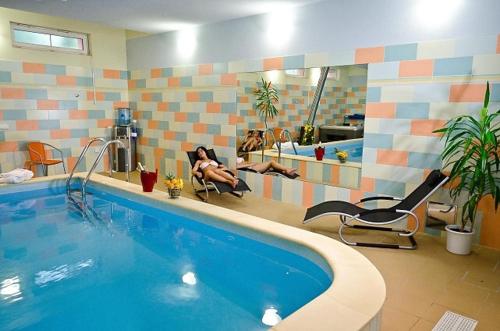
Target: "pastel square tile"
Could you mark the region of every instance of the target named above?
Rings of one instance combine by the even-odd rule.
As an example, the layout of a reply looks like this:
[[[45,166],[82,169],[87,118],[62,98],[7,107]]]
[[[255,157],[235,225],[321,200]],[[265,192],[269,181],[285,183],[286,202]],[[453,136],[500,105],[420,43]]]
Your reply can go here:
[[[435,136],[426,136],[404,135],[395,135],[393,142],[393,149],[411,152],[427,153],[430,151],[438,150],[442,150],[443,145],[439,138]]]
[[[413,102],[415,92],[414,91],[415,86],[411,85],[389,85],[385,86],[382,86],[381,93],[381,102]]]
[[[380,102],[381,96],[381,87],[368,87],[366,97],[366,102]]]
[[[407,119],[384,119],[380,121],[379,126],[379,132],[381,132],[385,134],[410,134],[411,128],[411,120]]]
[[[45,67],[45,71],[47,74],[58,75],[66,75],[66,66],[62,65],[46,64]]]
[[[422,153],[414,152],[410,152],[408,156],[408,167],[423,169],[440,169],[442,165],[440,154]]]
[[[0,71],[0,83],[10,83],[12,80],[11,72],[4,71]]]
[[[389,134],[379,133],[368,133],[370,134],[365,134],[363,142],[365,147],[378,148],[384,148],[388,149],[392,148],[393,142],[393,135]]]
[[[386,62],[384,63],[370,63],[368,66],[368,80],[375,80],[394,79],[398,78],[399,74],[399,62]]]
[[[340,66],[341,65],[350,65],[355,62],[354,61],[355,55],[355,51],[353,50],[350,50],[346,51],[335,51],[331,53],[329,53],[328,58],[327,64],[330,65]]]
[[[329,57],[328,53],[313,53],[309,54],[306,54],[304,60],[305,64],[304,68],[320,67],[322,66],[329,61]]]
[[[22,72],[22,62],[16,61],[10,61],[0,60],[0,71],[15,72],[19,73]]]
[[[375,179],[375,190],[377,193],[386,194],[397,197],[404,197],[405,195],[405,184],[401,182],[392,181],[380,179]]]
[[[305,59],[304,55],[298,55],[296,56],[285,56],[283,59],[283,69],[291,69],[304,68],[304,65]]]
[[[384,60],[384,47],[371,47],[369,48],[359,48],[355,50],[355,64],[374,63],[379,62],[383,62]]]
[[[434,60],[434,73],[433,71],[434,76],[443,76],[466,75],[470,75],[472,72],[472,57],[459,57],[461,58],[439,59]]]
[[[417,60],[413,61],[401,61],[399,67],[399,73],[400,77],[431,77],[433,73],[433,68],[434,64],[433,60]]]
[[[417,48],[417,59],[427,59],[446,58],[450,58],[455,56],[455,40],[441,40],[439,41],[435,41],[419,42]]]
[[[26,110],[0,110],[0,111],[2,118],[3,121],[14,120],[23,120],[27,119],[27,117]]]
[[[367,144],[364,144],[363,149],[363,158],[362,156],[363,163],[368,163],[372,164],[376,163],[377,157],[377,148],[368,147]]]
[[[424,83],[422,84],[416,84],[414,87],[414,100],[411,100],[417,102],[443,102],[448,101],[450,92],[450,83]]]
[[[455,56],[461,57],[462,56],[468,56],[482,54],[494,54],[496,46],[496,36],[492,36],[478,37],[478,36],[466,38],[457,39],[455,43]]]
[[[477,55],[473,57],[472,70],[474,75],[500,75],[500,54],[491,54],[489,55]]]
[[[392,61],[411,60],[415,60],[417,55],[417,46],[416,42],[411,44],[389,46],[385,47],[384,60],[387,62]]]
[[[471,115],[478,112],[476,111],[482,106],[478,105],[471,109],[469,103],[458,103],[442,102],[437,103],[431,103],[429,109],[429,114],[428,119],[442,119],[446,120],[459,115],[463,115],[467,114]]]
[[[396,106],[396,117],[401,119],[405,118],[406,119],[427,119],[429,116],[429,107],[430,109],[429,103],[398,103]]]

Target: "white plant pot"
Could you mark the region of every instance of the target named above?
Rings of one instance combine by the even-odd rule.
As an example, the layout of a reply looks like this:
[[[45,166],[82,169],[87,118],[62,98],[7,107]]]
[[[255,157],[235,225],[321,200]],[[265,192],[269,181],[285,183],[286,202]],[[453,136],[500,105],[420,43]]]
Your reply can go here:
[[[466,255],[470,254],[471,250],[473,237],[474,235],[474,231],[470,232],[460,232],[460,225],[446,225],[445,229],[447,233],[447,250],[452,253],[462,255]]]

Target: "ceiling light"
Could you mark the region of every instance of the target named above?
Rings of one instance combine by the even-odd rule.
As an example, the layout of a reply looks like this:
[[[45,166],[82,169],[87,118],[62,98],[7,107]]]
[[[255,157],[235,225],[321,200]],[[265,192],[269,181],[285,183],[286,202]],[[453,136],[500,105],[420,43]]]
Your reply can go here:
[[[267,23],[266,34],[268,42],[270,45],[276,48],[280,48],[288,43],[292,36],[294,31],[295,15],[295,8],[290,8],[277,11],[267,15]]]
[[[196,50],[197,46],[197,30],[193,28],[185,29],[177,32],[177,52],[181,58],[189,58],[193,55]]]
[[[438,28],[444,26],[456,15],[462,4],[463,0],[418,0],[416,4],[415,11],[416,16],[420,26],[433,29]]]

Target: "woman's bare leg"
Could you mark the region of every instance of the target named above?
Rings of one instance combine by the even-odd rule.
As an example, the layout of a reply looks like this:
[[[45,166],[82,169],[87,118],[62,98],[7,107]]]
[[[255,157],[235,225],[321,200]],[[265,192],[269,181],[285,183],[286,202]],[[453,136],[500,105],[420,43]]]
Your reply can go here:
[[[235,188],[238,182],[238,179],[232,175],[228,173],[222,169],[220,168],[218,168],[213,170],[216,174],[230,181],[231,181],[231,185]]]
[[[235,186],[232,179],[228,179],[212,170],[207,170],[205,173],[205,175],[207,179],[219,182],[227,183],[232,186],[234,187]]]
[[[286,167],[273,160],[270,161],[254,165],[252,168],[257,171],[261,173],[262,173],[272,168],[277,171],[287,173],[285,174],[291,175],[295,173],[296,169]]]

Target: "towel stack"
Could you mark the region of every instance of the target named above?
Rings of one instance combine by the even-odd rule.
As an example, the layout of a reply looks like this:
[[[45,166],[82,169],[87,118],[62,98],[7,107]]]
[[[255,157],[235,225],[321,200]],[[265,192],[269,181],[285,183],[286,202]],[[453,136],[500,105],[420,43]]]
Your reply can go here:
[[[33,172],[29,170],[23,169],[15,169],[11,171],[6,173],[0,173],[0,183],[16,184],[19,183],[26,181],[32,178],[33,176]]]

